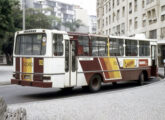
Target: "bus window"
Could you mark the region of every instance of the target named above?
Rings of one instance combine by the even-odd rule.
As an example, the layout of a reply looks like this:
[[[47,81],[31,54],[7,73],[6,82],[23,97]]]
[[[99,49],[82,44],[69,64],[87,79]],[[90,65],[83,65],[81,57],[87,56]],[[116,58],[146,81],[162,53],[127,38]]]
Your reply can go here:
[[[113,56],[123,56],[124,54],[124,48],[123,43],[123,39],[119,39],[113,38],[111,39],[110,37],[110,55]]]
[[[24,35],[18,35],[16,40],[15,53],[17,55],[44,55],[46,52],[46,34],[28,34]]]
[[[89,54],[89,40],[88,36],[79,36],[78,39],[78,56],[88,56]]]
[[[127,40],[125,41],[126,47],[126,56],[137,56],[138,51],[137,53],[138,50],[137,47],[137,41],[131,40]]]
[[[150,56],[150,45],[148,41],[139,41],[139,56]]]
[[[93,37],[91,38],[92,42],[92,56],[107,56],[107,38],[105,37]]]
[[[61,34],[54,34],[53,37],[53,52],[54,56],[62,56],[63,54],[63,35]]]

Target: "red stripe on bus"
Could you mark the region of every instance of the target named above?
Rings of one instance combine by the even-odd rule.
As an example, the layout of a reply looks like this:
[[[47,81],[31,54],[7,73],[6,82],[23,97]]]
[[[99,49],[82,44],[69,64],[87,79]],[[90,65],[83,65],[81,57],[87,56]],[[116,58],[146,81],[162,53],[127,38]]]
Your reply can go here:
[[[20,58],[17,57],[16,60],[16,67],[15,65],[16,72],[20,72]],[[20,79],[20,77],[19,73],[16,73],[16,79]]]
[[[103,68],[103,70],[107,70],[106,64],[105,63],[104,58],[100,58],[100,61]],[[110,77],[108,73],[109,72],[104,72],[105,76],[105,78],[109,79],[108,78]]]
[[[41,60],[43,63],[43,58],[34,58],[34,73],[43,73],[43,64],[41,64]],[[43,80],[42,77],[44,76],[40,75],[34,75],[34,78],[33,76],[34,81],[42,81]]]

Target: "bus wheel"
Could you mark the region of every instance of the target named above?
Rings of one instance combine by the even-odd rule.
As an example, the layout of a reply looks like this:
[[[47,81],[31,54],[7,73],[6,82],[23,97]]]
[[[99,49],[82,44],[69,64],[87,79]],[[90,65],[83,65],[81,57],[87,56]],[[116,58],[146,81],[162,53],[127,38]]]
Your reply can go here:
[[[101,86],[101,81],[102,81],[100,76],[99,75],[95,75],[90,79],[89,86],[89,90],[92,92],[96,92],[100,90]]]
[[[138,84],[141,85],[145,84],[144,83],[144,76],[143,71],[139,76]]]

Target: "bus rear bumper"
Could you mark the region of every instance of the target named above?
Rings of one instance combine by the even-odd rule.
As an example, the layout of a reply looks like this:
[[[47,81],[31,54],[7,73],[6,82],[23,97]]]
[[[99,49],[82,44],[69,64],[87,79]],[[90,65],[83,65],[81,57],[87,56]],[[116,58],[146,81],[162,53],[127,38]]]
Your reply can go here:
[[[36,81],[26,81],[15,79],[11,79],[11,84],[15,84],[25,86],[31,86],[35,87],[48,88],[52,88],[52,82],[48,82]]]

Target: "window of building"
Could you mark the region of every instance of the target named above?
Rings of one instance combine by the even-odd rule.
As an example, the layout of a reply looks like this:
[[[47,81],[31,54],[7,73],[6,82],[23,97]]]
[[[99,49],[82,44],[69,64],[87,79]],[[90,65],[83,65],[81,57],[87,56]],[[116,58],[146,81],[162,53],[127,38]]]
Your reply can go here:
[[[154,9],[152,9],[152,17],[153,23],[156,23],[157,21],[156,14],[156,10]]]
[[[111,33],[111,29],[109,29],[109,36]]]
[[[117,5],[121,4],[120,3],[120,0],[117,0]]]
[[[115,4],[115,0],[112,0],[112,6],[114,9]]]
[[[149,38],[152,39],[156,39],[157,37],[157,30],[155,29],[156,30],[149,31]]]
[[[100,20],[98,20],[97,24],[98,22],[98,29],[100,29]]]
[[[78,56],[88,56],[89,54],[89,40],[88,36],[79,36],[78,39]]]
[[[125,49],[126,52],[126,56],[137,56],[138,54],[137,50],[138,51],[137,45],[137,41],[131,40],[125,40],[126,49],[125,47],[126,51]]]
[[[124,55],[124,51],[123,42],[124,44],[123,39],[111,38],[110,38],[110,56],[123,56]]]
[[[133,30],[132,29],[132,19],[130,19],[129,22],[129,31]]]
[[[111,15],[109,15],[109,24],[111,24]]]
[[[161,39],[165,39],[165,27],[161,28],[161,37],[160,35]]]
[[[113,22],[114,22],[116,17],[115,13],[113,13]]]
[[[104,27],[104,18],[102,21],[102,27]]]
[[[165,10],[165,5],[161,6],[161,12],[164,12]]]
[[[63,54],[63,35],[61,34],[54,34],[53,37],[53,54],[56,56],[62,56]]]
[[[137,0],[134,0],[134,11],[136,12],[138,7]]]
[[[139,18],[135,17],[134,22],[134,28],[137,29],[138,27],[138,19]]]
[[[146,1],[142,0],[142,8],[146,7],[145,6],[145,2]]]
[[[145,27],[146,25],[146,16],[145,12],[142,16],[142,27]]]
[[[161,15],[161,21],[165,21],[165,14],[163,15]]]
[[[108,2],[106,5],[106,14],[108,11]]]
[[[117,22],[119,20],[120,16],[120,10],[117,10]]]
[[[116,29],[117,27],[116,35],[120,35],[120,25],[117,25]]]
[[[109,1],[109,11],[111,11],[111,1]]]
[[[125,17],[125,7],[123,7],[122,10],[122,17]]]
[[[139,41],[139,56],[150,56],[150,43],[147,41]]]
[[[125,23],[122,23],[121,26],[121,34],[125,34]]]
[[[130,2],[129,5],[129,14],[133,13],[132,12],[132,2]]]
[[[91,37],[92,43],[92,47],[91,45],[92,51],[92,56],[107,56],[107,52],[108,54],[107,49],[107,39],[109,38],[103,37]]]

